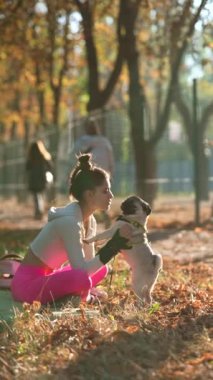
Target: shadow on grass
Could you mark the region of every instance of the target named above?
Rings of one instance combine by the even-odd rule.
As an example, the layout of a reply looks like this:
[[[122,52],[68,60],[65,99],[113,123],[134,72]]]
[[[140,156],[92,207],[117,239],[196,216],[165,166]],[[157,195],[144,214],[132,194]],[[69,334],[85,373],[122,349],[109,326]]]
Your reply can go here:
[[[61,379],[116,380],[142,379],[149,380],[153,379],[164,380],[169,379],[173,380],[178,379],[188,379],[188,377],[176,377],[173,371],[172,366],[176,368],[181,366],[183,372],[184,359],[188,360],[196,356],[199,350],[209,350],[205,343],[208,340],[206,330],[213,328],[213,317],[209,315],[203,315],[195,319],[187,319],[175,328],[169,328],[158,330],[156,325],[156,331],[149,332],[149,326],[146,327],[147,331],[138,331],[131,334],[125,331],[117,331],[111,334],[94,349],[83,348],[79,358],[74,364],[70,364],[67,368],[56,373],[53,377],[55,379]],[[204,365],[201,371],[201,377],[193,377],[191,373],[190,379],[210,379],[210,370]],[[167,366],[169,370],[164,371]],[[154,326],[150,326],[152,330]],[[206,336],[206,341],[203,337]]]
[[[148,232],[148,239],[152,242],[160,240],[163,240],[168,238],[173,235],[178,234],[176,233],[180,230],[176,228],[173,229],[164,229],[156,230]]]

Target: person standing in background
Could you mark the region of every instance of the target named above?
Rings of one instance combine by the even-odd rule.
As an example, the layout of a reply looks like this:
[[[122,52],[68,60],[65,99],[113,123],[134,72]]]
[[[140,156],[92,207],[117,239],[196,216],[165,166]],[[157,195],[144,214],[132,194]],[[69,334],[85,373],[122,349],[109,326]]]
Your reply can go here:
[[[112,178],[114,170],[114,158],[112,146],[108,138],[102,135],[99,128],[98,123],[94,120],[90,120],[85,124],[85,129],[86,133],[77,140],[75,145],[74,150],[75,155],[79,155],[81,153],[92,153],[92,159],[94,163],[102,168],[109,173]]]
[[[113,177],[114,169],[114,158],[113,149],[111,143],[107,137],[102,135],[99,127],[97,123],[98,122],[93,119],[86,121],[85,128],[85,134],[78,139],[75,144],[74,150],[72,153],[75,157],[81,154],[87,153],[91,153],[93,163],[108,172],[111,178]],[[110,219],[108,214],[105,210],[100,213],[100,218],[104,223],[107,229],[110,225]]]
[[[42,219],[44,212],[44,200],[43,193],[49,180],[53,170],[53,166],[52,159],[51,155],[45,147],[44,143],[40,140],[31,143],[29,148],[27,157],[26,166],[28,186],[29,191],[33,194],[34,208],[34,218],[40,220],[38,219]],[[53,174],[51,179],[53,181]]]

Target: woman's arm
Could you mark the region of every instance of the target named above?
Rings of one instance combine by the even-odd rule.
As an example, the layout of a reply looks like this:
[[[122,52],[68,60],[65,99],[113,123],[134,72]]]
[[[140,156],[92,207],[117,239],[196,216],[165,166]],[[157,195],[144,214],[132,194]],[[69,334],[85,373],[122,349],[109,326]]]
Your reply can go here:
[[[85,258],[85,254],[83,248],[81,232],[81,228],[79,223],[73,224],[71,225],[69,217],[63,217],[61,225],[61,237],[63,240],[65,248],[67,252],[69,261],[72,267],[77,269],[82,269],[86,270],[89,275],[95,272],[110,261],[121,249],[129,249],[128,242],[132,234],[132,230],[131,226],[127,223],[121,227],[121,229],[116,231],[116,232],[106,245],[99,250],[97,254],[93,259],[86,261]]]
[[[103,264],[100,260],[98,256],[96,256],[88,260],[86,258],[85,252],[83,247],[84,245],[82,241],[82,232],[81,228],[80,223],[75,223],[71,221],[70,217],[64,217],[60,219],[60,223],[58,227],[60,236],[62,240],[71,266],[76,269],[82,269],[86,270],[88,274],[92,274],[103,266]],[[91,244],[91,249],[93,249],[92,242]]]
[[[96,252],[95,251],[95,246],[94,241],[85,242],[87,241],[87,238],[90,238],[95,236],[97,231],[97,223],[93,215],[91,217],[90,215],[88,229],[85,234],[85,238],[81,240],[83,240],[83,248],[86,260],[90,260],[95,257]],[[92,244],[87,244],[90,243]]]

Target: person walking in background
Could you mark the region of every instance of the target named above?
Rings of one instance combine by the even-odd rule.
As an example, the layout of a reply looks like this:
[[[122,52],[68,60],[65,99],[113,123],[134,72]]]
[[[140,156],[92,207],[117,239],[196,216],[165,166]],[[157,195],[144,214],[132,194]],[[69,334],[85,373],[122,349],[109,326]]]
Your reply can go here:
[[[52,175],[53,167],[52,158],[50,153],[46,150],[44,143],[40,140],[31,143],[29,148],[27,157],[26,166],[28,186],[29,191],[33,194],[34,208],[34,219],[42,219],[44,212],[44,200],[43,193],[46,188],[48,182],[53,181],[53,173]]]
[[[92,161],[97,165],[106,171],[110,174],[111,178],[113,177],[114,169],[114,156],[112,147],[111,143],[108,138],[101,134],[99,126],[95,120],[92,119],[86,122],[85,127],[86,134],[83,135],[76,141],[73,154],[75,155],[75,157],[82,153],[92,153]],[[100,220],[104,222],[105,228],[109,227],[111,223],[109,215],[106,211],[101,211],[103,212],[99,212]],[[74,159],[74,157],[71,158]]]

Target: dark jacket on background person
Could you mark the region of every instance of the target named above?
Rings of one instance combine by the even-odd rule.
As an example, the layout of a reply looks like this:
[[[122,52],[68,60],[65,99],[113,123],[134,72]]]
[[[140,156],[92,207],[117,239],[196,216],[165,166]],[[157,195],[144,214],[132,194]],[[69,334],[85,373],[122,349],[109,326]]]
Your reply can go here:
[[[28,189],[33,192],[41,192],[45,190],[46,184],[47,183],[46,178],[46,172],[50,171],[51,173],[52,171],[52,165],[51,161],[47,161],[42,157],[39,158],[34,160],[28,161],[27,160],[26,167],[28,179]]]
[[[46,174],[48,171],[52,173],[53,169],[52,159],[50,153],[46,149],[42,141],[38,140],[38,141],[32,143],[29,149],[26,165],[28,188],[31,192],[41,192],[45,190],[46,185],[47,181],[46,178]]]

